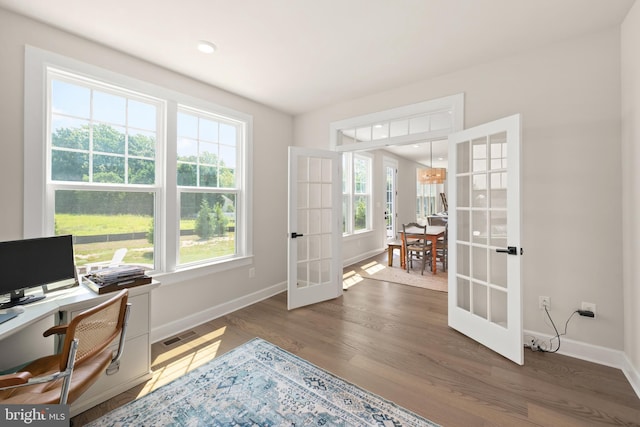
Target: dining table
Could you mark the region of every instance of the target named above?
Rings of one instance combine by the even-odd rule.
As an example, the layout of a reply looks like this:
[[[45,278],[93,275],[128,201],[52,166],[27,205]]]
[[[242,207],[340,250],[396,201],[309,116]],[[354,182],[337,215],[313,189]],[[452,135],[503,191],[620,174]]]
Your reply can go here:
[[[426,233],[426,237],[431,243],[431,252],[432,260],[431,264],[432,274],[437,274],[437,242],[439,238],[444,237],[446,230],[446,226],[427,226]],[[421,228],[413,227],[408,227],[406,230],[406,237],[404,231],[399,232],[402,241],[401,252],[401,267],[406,269],[405,239],[423,239],[423,231]]]

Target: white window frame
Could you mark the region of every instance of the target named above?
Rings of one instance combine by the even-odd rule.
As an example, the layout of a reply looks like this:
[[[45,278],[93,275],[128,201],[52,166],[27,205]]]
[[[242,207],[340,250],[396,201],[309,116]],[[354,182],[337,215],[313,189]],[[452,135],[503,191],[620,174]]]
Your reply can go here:
[[[131,90],[161,100],[166,104],[164,135],[164,148],[159,144],[156,161],[162,170],[155,184],[159,186],[156,201],[156,238],[159,242],[155,245],[156,269],[152,273],[166,284],[177,282],[190,278],[251,264],[253,256],[252,234],[252,190],[248,184],[252,181],[252,116],[197,98],[164,88],[31,46],[26,46],[25,53],[24,146],[24,225],[23,234],[25,238],[54,235],[53,217],[54,213],[52,188],[48,183],[48,152],[46,144],[48,127],[47,96],[47,71],[49,67],[65,72]],[[237,185],[241,190],[237,201],[236,256],[199,265],[177,269],[179,229],[179,209],[177,185],[176,121],[178,105],[184,105],[223,116],[244,123],[244,143],[238,157],[238,168]]]
[[[368,150],[383,149],[387,146],[396,145],[406,145],[413,144],[417,141],[430,141],[440,139],[446,139],[450,133],[463,129],[464,117],[464,93],[457,94],[377,112],[349,118],[330,123],[330,145],[333,150],[341,152],[351,152]],[[377,127],[381,124],[385,126],[390,122],[396,120],[409,120],[413,117],[428,117],[444,113],[451,114],[450,127],[411,133],[400,136],[388,136],[377,138],[373,136]],[[341,143],[340,133],[350,129],[361,129],[370,135],[366,138],[347,144]]]
[[[348,198],[347,209],[345,216],[348,220],[342,236],[347,236],[360,234],[372,231],[372,226],[373,222],[372,218],[373,212],[372,208],[373,204],[373,156],[366,153],[343,153],[345,169],[343,175],[345,182],[345,187],[346,191],[343,191],[343,199]],[[356,159],[365,160],[367,163],[367,192],[363,193],[356,193],[355,172],[354,163]],[[367,196],[366,217],[366,225],[364,229],[359,230],[355,230],[355,197],[362,195]]]

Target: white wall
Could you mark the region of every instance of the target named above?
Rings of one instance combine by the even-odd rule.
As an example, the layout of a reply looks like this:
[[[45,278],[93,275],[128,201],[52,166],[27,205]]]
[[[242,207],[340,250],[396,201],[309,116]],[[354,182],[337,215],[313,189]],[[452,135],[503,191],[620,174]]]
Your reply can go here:
[[[0,194],[3,204],[0,214],[0,240],[21,238],[23,227],[23,115],[24,55],[25,43],[119,73],[222,105],[252,115],[254,131],[253,146],[253,204],[254,256],[255,278],[249,280],[248,267],[163,286],[154,291],[153,300],[152,327],[156,339],[172,332],[177,332],[185,325],[192,326],[194,321],[201,321],[218,310],[230,309],[239,304],[244,304],[277,288],[286,280],[287,147],[292,144],[292,117],[259,104],[150,64],[95,43],[0,9],[0,130],[0,145],[2,152],[0,159]]]
[[[624,286],[624,342],[625,354],[635,369],[636,390],[640,395],[640,261],[640,191],[640,55],[640,2],[636,2],[623,23],[621,32],[622,52],[622,145],[623,201],[622,208]]]
[[[465,96],[465,128],[516,113],[523,113],[523,210],[524,328],[553,334],[538,309],[538,295],[551,296],[553,320],[561,326],[583,300],[597,304],[597,320],[574,317],[567,332],[567,338],[616,350],[623,350],[623,310],[620,209],[622,196],[620,185],[620,35],[618,29],[612,29],[497,61],[487,63],[429,80],[332,106],[294,117],[294,139],[297,144],[329,148],[328,130],[330,122],[463,92]]]

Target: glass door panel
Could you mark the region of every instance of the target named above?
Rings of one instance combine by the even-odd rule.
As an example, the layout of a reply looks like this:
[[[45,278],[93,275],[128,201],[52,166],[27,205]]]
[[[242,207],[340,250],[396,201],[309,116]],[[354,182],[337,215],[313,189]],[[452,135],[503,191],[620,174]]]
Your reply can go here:
[[[455,153],[449,164],[454,166],[449,172],[455,184],[450,186],[449,233],[450,263],[456,271],[450,269],[449,325],[517,363],[523,364],[520,265],[518,246],[520,241],[520,213],[519,168],[520,116],[513,116],[450,135],[449,153]],[[515,249],[508,252],[508,244]]]
[[[289,156],[290,177],[289,182],[289,235],[288,304],[290,309],[336,297],[340,295],[342,288],[341,272],[340,241],[342,234],[340,218],[340,210],[342,194],[339,166],[341,161],[341,153],[290,147]]]

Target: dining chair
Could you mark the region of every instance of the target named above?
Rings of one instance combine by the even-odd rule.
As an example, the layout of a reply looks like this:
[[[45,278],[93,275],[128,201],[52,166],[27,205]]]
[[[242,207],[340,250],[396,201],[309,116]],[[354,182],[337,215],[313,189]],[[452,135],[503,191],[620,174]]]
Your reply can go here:
[[[413,268],[413,260],[419,260],[422,264],[421,274],[424,275],[425,265],[431,262],[431,241],[427,237],[427,226],[412,222],[414,223],[403,224],[403,232],[404,237],[403,241],[404,247],[404,251],[406,255],[405,261],[407,272],[410,272],[410,268]],[[407,230],[411,230],[412,241],[407,238],[408,234]]]
[[[442,262],[443,271],[446,272],[448,267],[448,225],[449,224],[445,223],[445,231],[443,237],[438,238],[436,248],[436,260]]]

